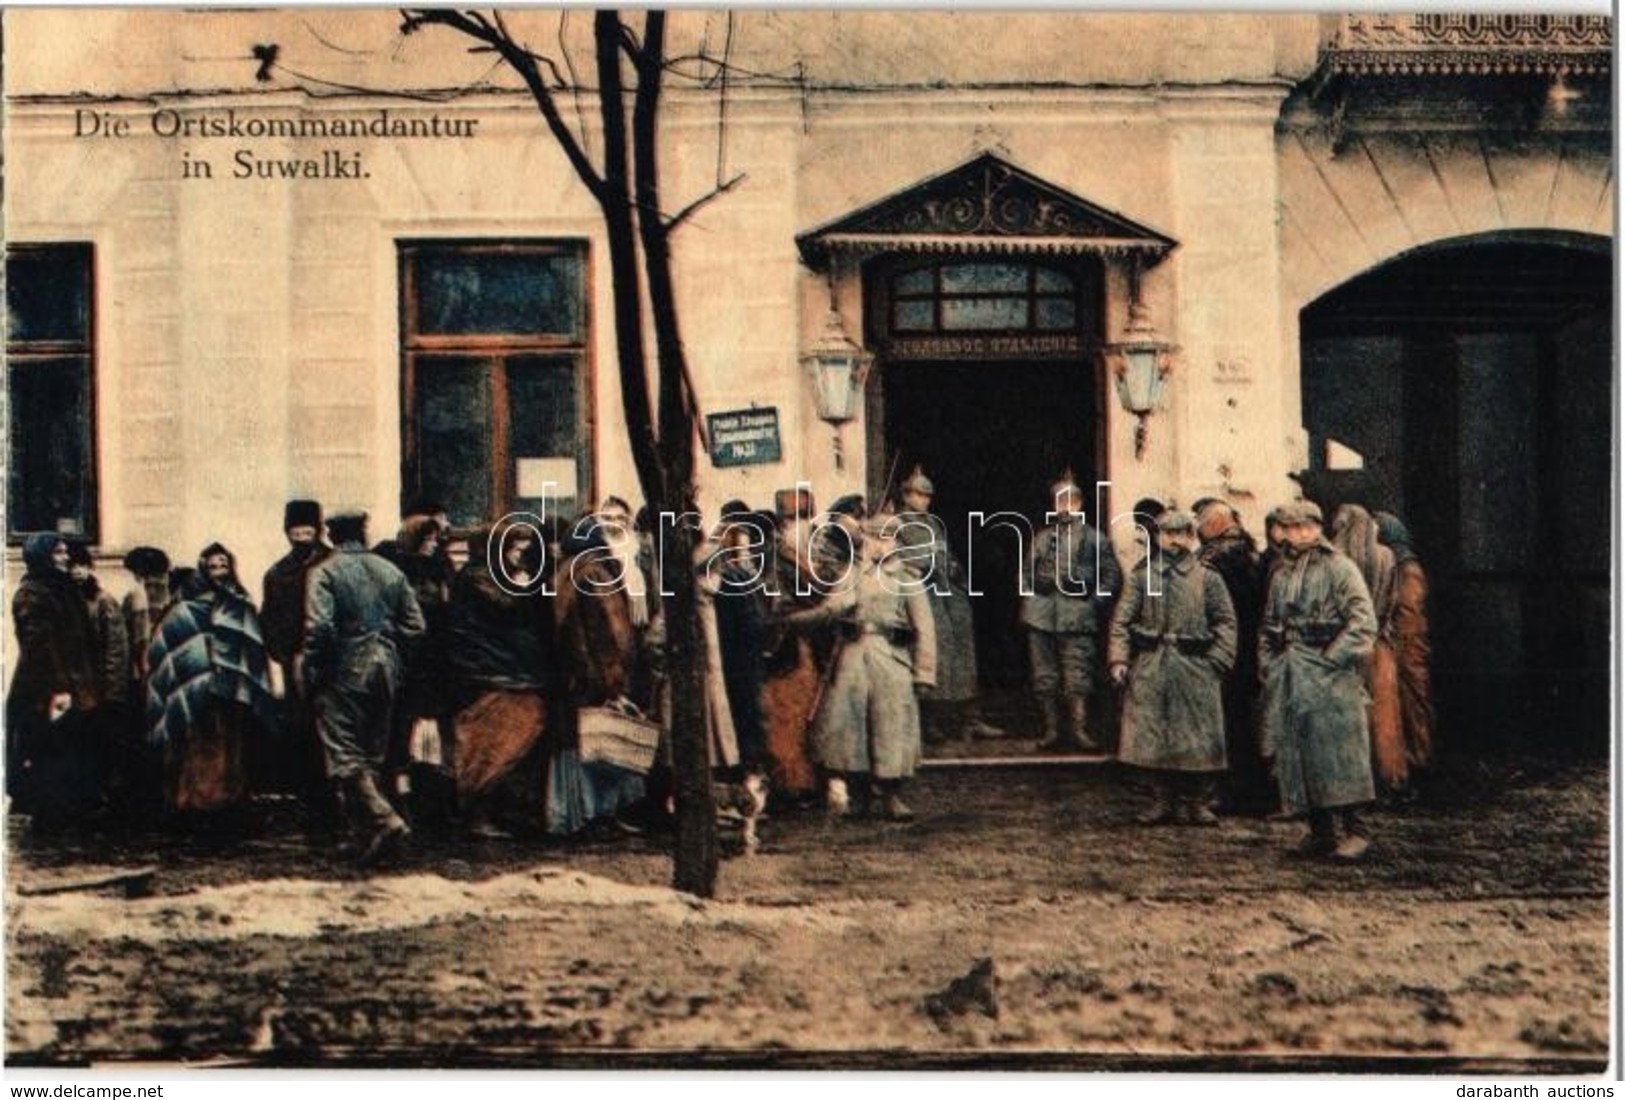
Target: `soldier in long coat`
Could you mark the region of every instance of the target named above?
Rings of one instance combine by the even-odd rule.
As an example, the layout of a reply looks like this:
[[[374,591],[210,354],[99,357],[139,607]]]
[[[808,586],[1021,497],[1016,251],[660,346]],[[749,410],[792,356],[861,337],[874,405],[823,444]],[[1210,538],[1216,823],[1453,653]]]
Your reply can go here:
[[[1114,683],[1127,686],[1118,759],[1153,772],[1154,803],[1139,819],[1144,825],[1173,821],[1209,825],[1218,822],[1207,804],[1211,777],[1225,769],[1223,682],[1236,657],[1237,620],[1221,576],[1197,559],[1195,523],[1190,514],[1171,510],[1160,517],[1156,552],[1147,567],[1133,570],[1112,617],[1108,643],[1108,665]]]
[[[793,625],[832,623],[839,635],[833,665],[813,728],[814,752],[829,778],[828,807],[837,816],[846,812],[849,787],[871,779],[883,798],[883,813],[892,820],[912,820],[913,813],[900,796],[904,785],[914,774],[922,746],[916,693],[933,686],[936,674],[935,620],[922,583],[896,553],[896,517],[882,516],[865,523],[854,574],[820,605],[788,616]]]
[[[1310,501],[1284,507],[1280,517],[1287,541],[1271,577],[1260,634],[1261,712],[1265,753],[1273,758],[1284,812],[1308,812],[1311,830],[1301,849],[1350,861],[1363,856],[1369,845],[1354,811],[1374,798],[1367,720],[1365,669],[1378,630],[1371,599],[1357,566],[1323,538],[1320,509]]]
[[[379,782],[387,754],[399,692],[403,653],[416,644],[426,628],[411,585],[399,569],[366,548],[365,512],[335,514],[326,524],[336,552],[310,572],[306,603],[304,673],[331,779],[338,785],[360,828],[358,854],[361,862],[370,863],[384,856],[411,832],[380,789]]]
[[[1050,486],[1054,520],[1037,534],[1026,563],[1024,594],[1021,603],[1021,620],[1028,632],[1032,682],[1040,707],[1043,735],[1038,748],[1051,750],[1072,747],[1085,751],[1098,751],[1101,747],[1088,730],[1087,702],[1095,681],[1099,635],[1108,624],[1112,603],[1121,589],[1122,572],[1109,538],[1084,520],[1080,490],[1069,473]],[[1070,728],[1063,726],[1063,705]]]
[[[982,719],[977,703],[978,681],[973,612],[962,568],[951,552],[943,519],[928,510],[935,490],[931,481],[917,465],[900,487],[902,507],[898,514],[897,544],[925,583],[933,612],[937,645],[937,683],[930,695],[922,700],[922,734],[926,743],[942,742],[959,735],[992,740],[1006,735]]]

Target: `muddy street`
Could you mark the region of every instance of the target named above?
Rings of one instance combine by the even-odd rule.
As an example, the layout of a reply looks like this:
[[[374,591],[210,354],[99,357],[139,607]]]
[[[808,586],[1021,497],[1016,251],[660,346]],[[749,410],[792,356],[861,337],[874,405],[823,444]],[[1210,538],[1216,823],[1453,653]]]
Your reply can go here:
[[[766,819],[760,852],[725,863],[716,899],[701,902],[669,891],[669,857],[654,837],[562,846],[424,839],[402,863],[369,879],[316,851],[273,813],[260,834],[232,848],[170,839],[132,845],[36,838],[12,821],[8,875],[7,1059],[16,1064],[225,1059],[253,1064],[517,1065],[687,1063],[810,1065],[1018,1064],[1116,1068],[1257,1068],[1283,1058],[1302,1068],[1573,1070],[1600,1068],[1608,1054],[1608,784],[1605,766],[1534,770],[1507,765],[1481,769],[1422,804],[1372,813],[1373,857],[1361,866],[1330,866],[1291,855],[1301,825],[1235,818],[1214,829],[1135,827],[1140,800],[1116,768],[930,768],[916,785],[917,822],[831,821],[814,812]],[[18,890],[109,867],[156,864],[153,897],[126,899],[117,890],[22,897]]]

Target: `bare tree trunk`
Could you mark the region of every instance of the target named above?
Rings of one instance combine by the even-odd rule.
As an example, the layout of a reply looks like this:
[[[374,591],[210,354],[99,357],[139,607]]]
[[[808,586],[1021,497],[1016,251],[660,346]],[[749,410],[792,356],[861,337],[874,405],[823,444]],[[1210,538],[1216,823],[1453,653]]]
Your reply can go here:
[[[680,220],[662,214],[658,171],[659,105],[665,69],[663,12],[648,13],[640,44],[614,11],[595,12],[594,37],[604,155],[601,174],[590,162],[583,142],[570,132],[557,108],[553,91],[562,79],[552,63],[511,36],[499,10],[486,14],[442,9],[412,9],[403,13],[403,32],[427,25],[447,26],[487,45],[522,77],[552,135],[600,206],[606,229],[622,404],[629,445],[646,501],[655,514],[685,515],[693,505],[695,403],[688,387],[671,266],[669,236]],[[694,554],[697,544],[695,524],[680,520],[663,544],[662,583],[672,704],[672,741],[678,814],[674,885],[702,897],[714,894],[718,855],[705,710],[706,657],[701,634]],[[658,378],[658,428],[650,401],[644,306],[653,322]],[[622,54],[631,59],[637,80],[630,134],[626,117]],[[543,63],[553,72],[553,85],[541,73]],[[721,183],[712,197],[733,185]]]
[[[658,164],[658,113],[664,57],[664,12],[651,11],[646,19],[633,114],[633,142],[638,219],[657,354],[659,386],[659,446],[666,505],[676,515],[688,512],[693,496],[695,422],[691,400],[684,386],[687,373],[672,276],[668,226],[662,221]],[[695,524],[682,520],[672,534],[670,552],[662,562],[665,585],[667,664],[672,699],[671,731],[677,803],[677,832],[674,868],[675,888],[702,896],[713,895],[719,860],[705,711],[706,657],[700,626],[695,561],[696,533]]]

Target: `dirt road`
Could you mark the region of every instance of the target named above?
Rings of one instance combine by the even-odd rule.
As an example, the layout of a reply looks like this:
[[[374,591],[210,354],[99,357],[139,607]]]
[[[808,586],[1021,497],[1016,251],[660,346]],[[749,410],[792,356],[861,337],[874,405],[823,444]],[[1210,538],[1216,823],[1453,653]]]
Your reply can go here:
[[[918,821],[905,825],[782,815],[764,824],[762,852],[724,865],[717,899],[701,903],[666,890],[670,862],[652,840],[563,848],[457,841],[423,845],[407,864],[367,881],[275,829],[233,851],[180,843],[118,850],[117,863],[158,862],[158,896],[134,901],[102,893],[20,898],[17,887],[105,864],[105,854],[13,833],[9,871],[6,1049],[14,1065],[158,1058],[288,1064],[363,1061],[406,1065],[718,1063],[1256,1068],[1283,1059],[1300,1068],[1596,1070],[1606,1061],[1608,1024],[1607,774],[1602,765],[1536,776],[1505,769],[1448,792],[1442,803],[1371,815],[1377,848],[1364,866],[1330,867],[1286,855],[1301,825],[1234,819],[1215,829],[1133,827],[1137,798],[1114,769],[931,770],[916,785]]]

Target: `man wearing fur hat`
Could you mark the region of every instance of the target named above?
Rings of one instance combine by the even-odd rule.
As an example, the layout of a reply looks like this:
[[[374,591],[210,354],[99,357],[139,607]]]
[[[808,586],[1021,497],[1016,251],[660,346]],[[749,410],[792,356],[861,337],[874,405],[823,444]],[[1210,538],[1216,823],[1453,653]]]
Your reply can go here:
[[[1037,534],[1027,560],[1020,618],[1027,629],[1033,686],[1038,699],[1043,728],[1039,749],[1098,752],[1101,748],[1088,729],[1088,698],[1094,683],[1098,635],[1107,623],[1112,604],[1122,584],[1122,571],[1109,539],[1084,519],[1081,491],[1069,471],[1049,487],[1053,506],[1048,525]]]
[[[326,524],[336,550],[310,572],[305,607],[304,676],[326,758],[327,771],[360,824],[359,857],[364,865],[384,856],[409,834],[409,829],[379,788],[399,689],[404,650],[409,650],[425,631],[425,622],[409,581],[397,567],[367,550],[365,512],[335,514]]]
[[[333,552],[318,538],[323,516],[319,502],[312,500],[290,500],[285,504],[283,528],[290,550],[264,574],[262,586],[263,600],[260,618],[266,651],[279,669],[288,717],[286,739],[264,759],[256,761],[257,782],[261,789],[304,791],[308,795],[321,790],[323,784],[320,752],[308,699],[303,694],[299,667],[305,643],[305,600],[309,573]]]
[[[1133,570],[1111,620],[1107,661],[1114,684],[1126,688],[1119,760],[1151,771],[1155,802],[1139,819],[1144,824],[1178,823],[1212,825],[1218,821],[1207,805],[1211,777],[1225,768],[1223,681],[1235,658],[1237,642],[1236,617],[1221,577],[1198,561],[1195,521],[1187,512],[1167,510],[1159,517],[1156,544],[1146,568]]]
[[[882,796],[884,816],[896,821],[912,820],[913,812],[902,799],[902,787],[913,775],[920,757],[921,737],[916,692],[929,691],[936,678],[935,623],[923,585],[896,551],[897,517],[882,514],[865,521],[857,538],[854,572],[818,606],[787,616],[792,625],[831,623],[841,641],[813,728],[814,753],[827,775],[827,806],[836,816],[847,813],[850,787],[862,791],[870,779]]]
[[[1361,859],[1369,846],[1354,811],[1374,798],[1368,734],[1365,665],[1373,649],[1377,628],[1372,602],[1359,568],[1324,539],[1320,509],[1310,501],[1284,507],[1278,517],[1286,537],[1281,560],[1270,576],[1260,639],[1261,715],[1265,755],[1273,757],[1284,812],[1309,814],[1311,832],[1300,845],[1303,852],[1346,860]]]
[[[951,551],[942,519],[930,511],[935,486],[918,465],[900,487],[897,540],[910,565],[922,576],[933,612],[938,655],[936,687],[921,703],[923,736],[926,743],[940,743],[960,734],[987,739],[1003,737],[1005,733],[982,720],[977,704],[978,677],[973,614],[963,570]]]

